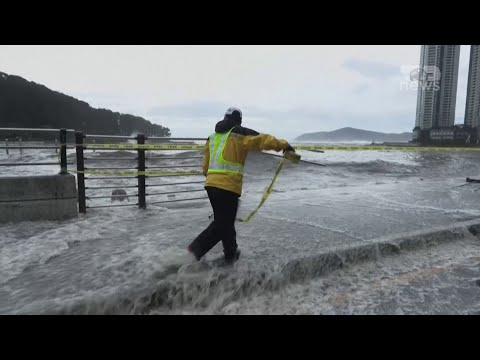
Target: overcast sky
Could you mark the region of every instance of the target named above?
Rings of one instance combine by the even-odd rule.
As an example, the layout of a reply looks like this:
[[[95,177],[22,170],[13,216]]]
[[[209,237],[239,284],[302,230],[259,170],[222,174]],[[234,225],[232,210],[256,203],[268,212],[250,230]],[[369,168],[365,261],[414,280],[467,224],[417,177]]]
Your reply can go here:
[[[93,107],[137,115],[170,128],[174,137],[189,136],[206,137],[229,106],[236,106],[242,109],[245,126],[290,140],[305,132],[326,131],[348,126],[370,130],[389,132],[412,131],[415,122],[416,90],[403,69],[419,65],[420,45],[348,46],[148,46],[0,46],[0,71],[20,76],[85,101]],[[464,115],[469,55],[469,46],[462,46],[456,115],[456,123],[462,123]]]

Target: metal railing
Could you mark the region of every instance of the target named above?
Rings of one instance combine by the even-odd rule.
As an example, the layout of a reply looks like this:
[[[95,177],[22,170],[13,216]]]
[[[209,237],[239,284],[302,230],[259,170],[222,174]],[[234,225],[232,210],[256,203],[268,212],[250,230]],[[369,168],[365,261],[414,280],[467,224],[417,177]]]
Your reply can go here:
[[[159,174],[148,174],[153,170],[160,169],[187,168],[200,167],[200,164],[190,165],[177,164],[156,166],[148,166],[147,161],[152,160],[179,160],[202,159],[202,156],[187,156],[175,157],[146,155],[146,150],[140,148],[134,149],[136,157],[127,157],[123,156],[117,157],[104,156],[103,152],[116,151],[116,148],[101,148],[100,156],[91,157],[86,154],[85,150],[99,150],[96,146],[95,139],[110,139],[130,141],[134,140],[137,145],[145,145],[147,141],[166,144],[175,141],[189,142],[201,140],[206,142],[206,138],[177,138],[147,137],[141,133],[134,137],[111,135],[85,135],[81,132],[75,132],[75,143],[77,166],[76,172],[77,176],[78,197],[79,213],[86,213],[87,209],[113,207],[136,206],[140,209],[146,209],[148,196],[162,196],[166,195],[169,200],[153,200],[147,204],[163,204],[184,201],[191,201],[209,199],[205,196],[181,199],[171,199],[177,194],[204,192],[203,185],[196,189],[177,189],[169,191],[155,192],[148,192],[149,188],[199,184],[203,184],[204,180],[172,182],[158,184],[148,184],[146,180],[165,177],[166,175]],[[122,189],[138,189],[136,194],[107,195],[103,194],[99,196],[87,194],[87,190],[108,190],[120,188],[110,184],[98,186],[86,186],[86,181],[95,180],[117,180],[136,179],[136,185],[122,185]],[[87,200],[115,198],[117,196],[122,202],[124,198],[136,197],[138,202],[130,204],[87,205]],[[114,161],[136,161],[136,167],[111,166],[97,167],[85,166],[86,162],[93,161]],[[200,170],[198,174],[191,174],[178,172],[178,176],[197,176],[202,175]],[[95,176],[95,171],[107,171],[109,176]],[[129,171],[133,171],[138,174],[125,176]],[[157,152],[163,150],[147,150],[151,152]]]
[[[198,160],[204,158],[199,154],[183,156],[153,155],[166,149],[170,150],[198,149],[198,145],[191,147],[181,145],[191,145],[193,141],[206,141],[206,138],[183,138],[147,137],[142,134],[135,136],[103,135],[85,135],[81,132],[69,129],[0,128],[0,136],[2,131],[15,132],[27,131],[32,132],[57,132],[58,136],[55,140],[55,146],[25,146],[18,138],[18,145],[14,146],[7,140],[5,146],[0,148],[6,150],[7,155],[16,150],[23,151],[41,149],[54,149],[58,156],[58,162],[14,162],[0,163],[0,167],[36,166],[59,165],[61,175],[75,173],[77,181],[78,209],[80,213],[86,213],[87,209],[132,206],[136,206],[140,209],[146,209],[147,205],[162,204],[190,201],[205,200],[208,196],[201,196],[177,199],[174,195],[204,192],[204,180],[202,171],[179,171],[183,169],[201,167],[201,162],[193,164],[185,164],[184,160]],[[162,178],[166,176],[201,176],[201,178],[190,181],[181,180],[177,182],[151,183],[147,180]],[[127,200],[132,197],[136,198],[137,202],[126,204],[87,204],[87,201],[100,199]],[[103,182],[113,180],[136,180],[136,184],[129,184],[115,185]],[[72,163],[67,163],[67,149],[75,149],[76,161]],[[107,163],[113,161],[118,162],[134,161],[136,165],[114,166]],[[75,143],[68,146],[67,141],[68,132],[74,132]],[[111,151],[116,151],[123,148],[127,152],[118,156],[106,156]],[[176,163],[164,164],[163,160],[181,160],[182,164]],[[116,190],[123,190],[123,194],[113,191],[108,195],[101,190]],[[124,189],[138,189],[136,194],[128,194]],[[98,162],[103,166],[90,167],[91,162]],[[167,199],[150,198],[148,202],[149,197],[166,196]],[[97,183],[87,187],[89,181],[97,181]],[[165,188],[158,191],[148,191],[154,188]],[[185,185],[196,185],[186,189],[181,187]],[[112,139],[113,144],[105,144],[108,139]],[[282,157],[274,154],[264,153],[269,156]],[[172,143],[179,146],[156,146],[159,145],[172,145]],[[76,164],[76,169],[67,167]],[[132,141],[136,141],[134,146],[130,146]],[[133,151],[134,156],[126,156]],[[167,169],[178,169],[172,172]],[[156,163],[149,164],[150,160]],[[130,142],[129,146],[125,145]]]
[[[30,146],[25,146],[22,141],[22,137],[17,137],[18,145],[11,145],[11,141],[7,138],[5,138],[5,146],[0,146],[0,150],[5,150],[7,155],[12,155],[11,150],[19,150],[22,155],[24,150],[41,150],[50,149],[55,150],[56,153],[60,152],[58,162],[12,162],[0,163],[0,167],[9,167],[32,166],[45,166],[60,165],[60,175],[64,175],[68,174],[68,165],[73,165],[74,163],[67,164],[67,132],[72,132],[75,130],[69,129],[45,129],[23,128],[0,128],[0,133],[5,131],[12,132],[57,132],[59,137],[55,139],[55,146],[40,146],[36,145]]]
[[[54,146],[29,145],[25,146],[21,136],[16,136],[13,140],[5,137],[5,146],[0,146],[0,151],[5,150],[7,157],[6,162],[0,162],[0,169],[14,167],[37,166],[35,167],[46,166],[51,166],[55,165],[59,166],[60,170],[59,174],[64,175],[68,174],[68,165],[72,165],[75,163],[67,163],[67,132],[74,130],[60,129],[44,129],[10,128],[0,128],[0,134],[5,131],[11,134],[13,132],[47,132],[58,133]],[[9,161],[9,158],[17,153],[18,154],[22,155],[30,150],[46,150],[44,149],[55,151],[58,161],[54,162],[33,162],[21,161],[22,158],[15,157],[15,161]],[[0,200],[0,203],[19,203],[37,201],[43,201],[56,200],[56,198],[51,198],[29,199],[16,199]]]
[[[122,140],[126,142],[134,140],[137,145],[144,145],[147,140],[156,143],[170,143],[174,140],[177,145],[206,138],[175,138],[153,137],[148,138],[141,133],[136,136],[102,135],[87,135],[71,129],[4,128],[0,128],[0,139],[2,132],[7,132],[11,138],[5,138],[5,146],[0,146],[0,151],[4,150],[8,156],[6,161],[0,161],[0,168],[31,166],[47,166],[58,165],[60,170],[58,174],[63,175],[74,173],[77,179],[78,208],[80,213],[86,213],[88,208],[104,208],[113,207],[136,206],[141,209],[147,209],[147,199],[151,196],[165,196],[169,199],[160,201],[154,199],[148,204],[156,204],[209,199],[206,196],[180,199],[172,199],[177,194],[194,193],[204,191],[203,186],[192,189],[183,189],[182,185],[199,185],[204,183],[203,179],[199,180],[159,183],[148,183],[148,179],[154,179],[164,177],[160,174],[148,175],[149,170],[160,171],[172,168],[193,168],[201,165],[169,164],[154,164],[148,165],[148,161],[177,160],[181,161],[202,159],[202,156],[164,156],[146,155],[146,149],[135,149],[135,156],[130,157],[126,156],[108,157],[105,152],[116,149],[96,149],[97,142],[104,142],[107,138],[117,143]],[[136,179],[136,184],[122,185],[123,189],[137,189],[137,194],[127,194],[127,198],[136,197],[138,201],[128,204],[102,204],[87,206],[87,201],[108,198],[115,199],[115,195],[99,194],[87,194],[87,191],[115,190],[120,187],[110,184],[103,184],[101,180],[117,180],[120,179]],[[54,145],[30,145],[17,135],[13,140],[11,134],[22,132],[43,132],[57,133]],[[56,152],[58,161],[33,162],[23,161],[15,156],[15,161],[8,161],[11,155],[20,154],[30,150],[51,150]],[[109,166],[108,162],[113,160],[118,161],[135,161],[136,166]],[[75,149],[76,162],[67,162],[67,149]],[[105,170],[112,173],[107,176],[92,175],[88,173]],[[105,163],[104,167],[94,167],[86,166],[91,161]],[[74,132],[75,143],[67,144],[67,134]],[[85,184],[92,180],[98,180],[101,182],[89,187]],[[139,174],[125,176],[123,172],[134,171]],[[149,191],[147,190],[165,187],[165,191]],[[90,156],[87,152],[90,148],[94,154]],[[196,174],[184,175],[180,171],[178,175],[193,176]],[[169,190],[169,186],[174,188]]]

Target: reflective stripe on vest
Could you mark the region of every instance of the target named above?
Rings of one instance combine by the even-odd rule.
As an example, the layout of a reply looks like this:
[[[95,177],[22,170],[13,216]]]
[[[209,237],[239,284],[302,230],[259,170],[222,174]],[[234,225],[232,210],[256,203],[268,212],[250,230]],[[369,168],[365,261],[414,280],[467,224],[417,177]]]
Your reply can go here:
[[[223,157],[223,152],[228,138],[233,128],[226,133],[213,133],[210,137],[210,160],[209,164],[208,173],[233,173],[243,175],[244,169],[242,164],[226,161]]]

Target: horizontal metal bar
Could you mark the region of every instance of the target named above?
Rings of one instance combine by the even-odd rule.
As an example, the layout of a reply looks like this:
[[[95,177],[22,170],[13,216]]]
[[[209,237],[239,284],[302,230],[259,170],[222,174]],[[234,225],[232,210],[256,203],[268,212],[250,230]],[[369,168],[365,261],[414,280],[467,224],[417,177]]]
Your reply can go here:
[[[319,166],[326,167],[327,165],[320,163],[304,160],[300,159],[300,161],[299,159],[300,163],[303,163],[315,165]]]
[[[48,132],[58,132],[61,130],[59,129],[51,129],[33,128],[0,128],[0,131],[29,131]],[[67,132],[73,132],[76,130],[72,129],[66,129]]]
[[[179,138],[161,137],[148,137],[149,140],[159,140],[176,141],[174,140],[181,141],[179,140],[188,141],[207,141],[207,138]]]
[[[188,190],[174,191],[170,192],[156,193],[152,193],[148,194],[147,192],[146,196],[160,195],[164,195],[180,193],[193,192],[205,191],[205,189],[200,189],[198,190]]]
[[[119,195],[100,196],[86,196],[86,199],[102,199],[116,197],[126,196],[129,197],[129,196],[133,197],[137,197],[139,195],[137,194],[128,195],[123,194],[119,194]]]
[[[127,185],[129,186],[121,185],[117,185],[119,186],[114,186],[96,187],[85,187],[85,189],[93,190],[108,189],[128,188],[138,188],[138,185]]]
[[[187,174],[189,175],[181,174],[171,174],[167,175],[148,175],[145,177],[150,178],[160,178],[164,177],[183,176],[203,176],[203,174]]]
[[[467,177],[466,180],[467,183],[480,183],[480,180],[478,179],[474,179]]]
[[[147,166],[146,169],[154,169],[171,168],[180,168],[195,167],[199,167],[203,166],[200,164],[196,164],[198,165],[176,165],[162,166],[158,166],[150,167],[152,166]]]
[[[127,136],[111,135],[100,135],[89,134],[85,135],[86,138],[90,137],[97,138],[112,138],[125,139],[136,140],[136,137]]]
[[[310,161],[308,161],[300,159],[299,162],[315,165],[324,167],[327,165],[323,164]],[[268,153],[262,152],[260,153],[268,156],[280,158],[284,158],[284,156]]]
[[[90,170],[137,170],[137,168],[127,167],[104,167],[100,168],[96,167],[92,168],[88,167],[89,168],[85,167],[85,171]]]
[[[94,206],[88,206],[86,207],[87,209],[102,208],[118,207],[133,206],[138,206],[138,203],[133,204],[132,202],[132,204],[128,204],[114,205]]]
[[[25,202],[42,201],[61,200],[67,200],[78,199],[75,197],[67,197],[65,198],[52,198],[38,199],[34,199],[8,200],[0,200],[0,203],[4,203],[21,202]]]
[[[100,158],[90,157],[84,157],[84,160],[97,160],[104,161],[102,160],[110,161],[124,160],[133,161],[137,160],[139,159],[135,157],[129,158],[104,158],[98,157]]]
[[[127,149],[109,148],[104,148],[90,147],[87,145],[85,145],[83,146],[84,150],[90,150],[88,151],[94,150],[98,152],[99,151],[135,151],[136,153],[137,149]]]
[[[146,187],[156,187],[167,186],[180,185],[193,184],[202,183],[206,182],[202,180],[202,181],[187,182],[177,183],[158,184],[154,184],[148,185],[147,183]]]
[[[88,144],[83,146],[85,150],[108,151],[138,151],[138,149],[136,148],[129,148],[121,149],[112,147],[110,148],[104,147],[106,148],[101,148],[93,146],[88,146],[94,144]],[[170,149],[172,148],[166,149],[151,149],[145,148],[144,150],[149,152],[154,151],[200,151],[202,150],[190,149],[184,149],[178,148]],[[200,145],[191,144],[187,144],[190,145],[194,146],[198,146]],[[146,144],[146,146],[150,145],[154,146],[155,144]],[[163,145],[161,144],[156,144],[158,145]],[[136,145],[135,143],[134,146]]]
[[[154,204],[167,203],[168,203],[184,201],[191,201],[195,200],[208,199],[208,197],[203,197],[199,198],[195,198],[185,199],[173,200],[167,201],[151,202],[146,203],[152,205]]]
[[[158,156],[155,156],[151,157],[147,157],[145,158],[146,160],[151,159],[172,160],[192,159],[203,159],[203,156],[182,157],[166,157]]]
[[[137,179],[137,176],[119,176],[115,177],[86,177],[83,179],[88,180],[86,179],[95,180],[109,180],[126,179]]]
[[[0,164],[0,166],[12,167],[19,166],[35,166],[52,165],[60,165],[60,163],[58,162],[54,163],[18,163],[4,164]]]
[[[61,148],[58,146],[0,146],[0,149],[23,149],[21,150],[28,149],[51,149],[53,150]],[[75,149],[75,147],[73,146],[67,146],[67,149]]]

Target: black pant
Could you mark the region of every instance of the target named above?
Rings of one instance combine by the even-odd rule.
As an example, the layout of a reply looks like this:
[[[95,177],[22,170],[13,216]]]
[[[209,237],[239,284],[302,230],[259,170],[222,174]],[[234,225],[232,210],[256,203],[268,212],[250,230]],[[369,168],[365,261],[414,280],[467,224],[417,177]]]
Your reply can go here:
[[[209,251],[221,240],[223,244],[224,253],[227,260],[233,259],[237,250],[235,222],[237,212],[239,195],[229,191],[213,187],[207,187],[206,190],[214,212],[214,220],[188,247],[195,255],[199,259]]]

